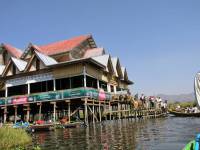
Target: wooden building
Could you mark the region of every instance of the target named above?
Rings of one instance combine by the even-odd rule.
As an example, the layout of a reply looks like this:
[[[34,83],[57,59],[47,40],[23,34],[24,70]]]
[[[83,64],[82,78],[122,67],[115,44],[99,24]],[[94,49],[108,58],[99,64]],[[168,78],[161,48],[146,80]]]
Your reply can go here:
[[[83,35],[67,40],[62,41],[40,46],[30,43],[24,52],[8,44],[1,44],[0,49],[0,117],[2,122],[11,121],[13,117],[16,123],[17,118],[28,121],[32,121],[40,119],[51,120],[55,121],[64,116],[68,116],[69,120],[72,116],[78,112],[76,117],[86,119],[84,121],[101,119],[102,111],[110,110],[110,103],[112,100],[112,96],[119,93],[124,94],[128,94],[129,88],[127,86],[134,83],[129,80],[126,68],[122,67],[119,58],[114,58],[105,52],[104,48],[97,47],[92,35]],[[90,113],[93,117],[90,119]]]

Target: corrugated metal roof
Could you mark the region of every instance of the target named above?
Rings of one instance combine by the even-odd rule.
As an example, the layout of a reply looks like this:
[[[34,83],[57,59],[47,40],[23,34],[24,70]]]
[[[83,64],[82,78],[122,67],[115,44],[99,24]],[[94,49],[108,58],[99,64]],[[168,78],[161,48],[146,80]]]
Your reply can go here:
[[[56,60],[51,57],[48,56],[41,53],[37,51],[35,51],[36,54],[43,63],[47,66],[53,65],[58,63]]]
[[[125,72],[126,68],[125,67],[121,67],[123,78],[124,81]]]
[[[20,59],[14,58],[15,57],[11,57],[12,60],[14,64],[15,64],[19,71],[23,71],[25,68],[27,64],[27,62]]]
[[[113,66],[116,77],[118,77],[117,67],[117,63],[118,59],[117,57],[115,57],[111,58],[111,59]]]
[[[4,44],[4,42],[1,46],[5,48],[13,57],[20,58],[23,52],[21,52],[23,51],[19,49],[14,47],[9,44]]]
[[[0,65],[0,74],[1,76],[5,68],[5,65]]]
[[[108,66],[107,68],[108,64],[108,61],[110,57],[110,55],[106,54],[108,55],[104,55],[93,57],[91,58],[93,59],[106,67],[106,71],[108,71]]]

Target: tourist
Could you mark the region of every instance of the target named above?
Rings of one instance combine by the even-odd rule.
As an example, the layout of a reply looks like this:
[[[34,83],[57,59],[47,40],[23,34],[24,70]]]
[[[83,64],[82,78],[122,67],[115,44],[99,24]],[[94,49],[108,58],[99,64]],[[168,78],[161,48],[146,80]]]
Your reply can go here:
[[[142,106],[144,106],[145,102],[145,97],[143,93],[140,98],[141,103],[142,101]]]

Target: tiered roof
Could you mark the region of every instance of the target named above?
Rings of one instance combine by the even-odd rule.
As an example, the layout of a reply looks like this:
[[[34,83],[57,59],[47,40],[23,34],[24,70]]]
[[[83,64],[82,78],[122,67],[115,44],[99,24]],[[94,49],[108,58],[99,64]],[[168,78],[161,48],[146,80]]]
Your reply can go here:
[[[18,58],[20,58],[23,53],[22,50],[19,49],[14,47],[9,44],[6,44],[2,43],[1,46],[1,48],[6,50],[7,52],[11,54],[11,56]]]
[[[34,59],[34,57],[36,57],[41,61],[42,61],[45,66],[45,67],[49,67],[65,63],[70,63],[82,60],[89,59],[97,64],[105,66],[105,70],[106,72],[110,72],[112,73],[121,80],[127,80],[128,82],[128,78],[127,73],[125,68],[121,66],[118,58],[113,58],[108,54],[106,54],[104,48],[97,48],[95,42],[92,37],[91,35],[83,35],[81,36],[75,37],[68,40],[65,40],[48,44],[42,46],[38,46],[34,44],[29,44],[28,48],[22,54],[22,51],[10,45],[6,44],[2,44],[2,47],[13,57],[11,57],[9,62],[11,63],[12,62],[17,67],[20,72],[22,72],[26,70],[27,66],[29,66]],[[65,61],[59,62],[53,57],[56,57],[56,55],[62,56],[62,54],[70,52],[78,48],[79,52],[84,44],[85,48],[84,46],[83,56],[82,54],[79,58],[73,59],[72,59],[70,53],[68,54],[70,55],[63,55],[63,57],[67,57],[67,59],[62,59]],[[31,56],[31,59],[25,59],[25,57],[28,53],[31,50],[34,54],[32,58]],[[2,70],[9,68],[5,66],[0,64],[0,74],[4,72],[6,72]],[[9,65],[11,64],[6,64]]]

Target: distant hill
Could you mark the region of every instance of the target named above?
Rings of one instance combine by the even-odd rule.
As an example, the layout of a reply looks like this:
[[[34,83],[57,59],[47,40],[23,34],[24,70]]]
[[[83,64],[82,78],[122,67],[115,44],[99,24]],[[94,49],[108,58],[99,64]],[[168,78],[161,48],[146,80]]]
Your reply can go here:
[[[157,96],[161,97],[163,100],[166,100],[174,102],[189,101],[194,101],[195,99],[195,97],[194,93],[190,93],[188,94],[182,94],[176,95],[172,95],[158,94]]]

